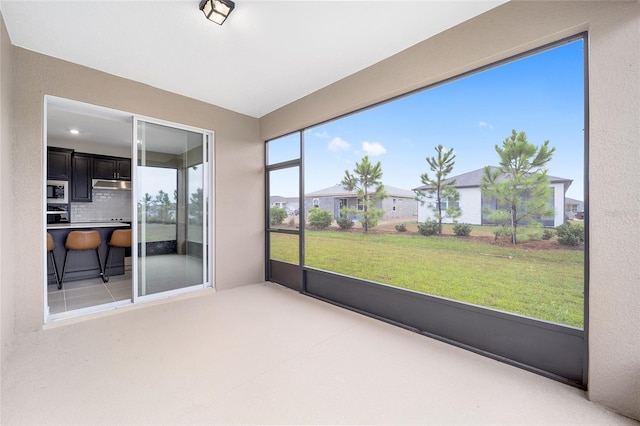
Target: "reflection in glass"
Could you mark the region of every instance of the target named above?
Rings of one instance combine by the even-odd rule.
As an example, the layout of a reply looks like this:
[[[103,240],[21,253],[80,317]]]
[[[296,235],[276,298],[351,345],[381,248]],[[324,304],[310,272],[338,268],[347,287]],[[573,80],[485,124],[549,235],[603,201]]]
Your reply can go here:
[[[138,197],[138,218],[136,229],[138,241],[138,295],[142,296],[202,284],[204,279],[203,268],[204,251],[203,238],[203,134],[145,122],[138,122],[138,157],[136,186]]]

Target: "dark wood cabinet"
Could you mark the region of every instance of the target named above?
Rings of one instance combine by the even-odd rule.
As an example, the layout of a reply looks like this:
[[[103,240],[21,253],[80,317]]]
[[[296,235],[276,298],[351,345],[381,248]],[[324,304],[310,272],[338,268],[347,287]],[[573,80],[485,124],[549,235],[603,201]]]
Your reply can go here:
[[[131,180],[131,163],[130,159],[113,157],[98,156],[94,157],[93,170],[93,177],[96,179],[110,179]]]
[[[47,179],[56,180],[69,180],[71,175],[71,164],[72,150],[68,149],[49,147],[47,150]]]
[[[119,179],[126,180],[131,180],[131,160],[127,158],[117,159],[116,170]]]
[[[72,158],[71,202],[92,202],[92,187],[93,165],[93,156],[82,154],[74,154]]]

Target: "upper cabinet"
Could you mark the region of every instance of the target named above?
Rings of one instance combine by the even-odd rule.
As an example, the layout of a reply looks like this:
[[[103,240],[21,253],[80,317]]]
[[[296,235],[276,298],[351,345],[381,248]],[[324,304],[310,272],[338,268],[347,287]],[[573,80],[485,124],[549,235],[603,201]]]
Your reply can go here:
[[[71,202],[92,202],[92,175],[93,157],[89,155],[76,153],[72,157],[72,173],[71,196]]]
[[[49,147],[47,150],[47,179],[56,180],[69,180],[71,175],[71,165],[72,151],[73,150],[53,147]]]
[[[93,161],[93,178],[98,179],[110,179],[131,180],[131,159],[123,158],[100,156],[95,156]]]

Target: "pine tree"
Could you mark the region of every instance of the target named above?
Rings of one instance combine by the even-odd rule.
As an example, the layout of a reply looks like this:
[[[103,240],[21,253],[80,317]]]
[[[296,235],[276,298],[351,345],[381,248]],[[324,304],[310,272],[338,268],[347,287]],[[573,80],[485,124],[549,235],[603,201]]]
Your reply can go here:
[[[454,219],[460,217],[462,213],[459,207],[459,193],[455,187],[456,180],[446,180],[453,170],[455,163],[455,156],[453,148],[445,152],[442,145],[438,145],[435,149],[437,153],[437,157],[427,157],[426,160],[429,165],[430,169],[433,173],[433,178],[427,173],[421,174],[421,182],[428,187],[426,189],[417,191],[417,197],[421,204],[425,203],[427,199],[431,200],[429,204],[438,222],[438,233],[442,234],[442,221],[445,216]],[[447,205],[443,212],[442,205],[445,200]]]
[[[512,129],[512,134],[504,140],[501,147],[496,144],[495,149],[500,158],[499,166],[493,170],[489,167],[485,167],[481,185],[482,196],[486,199],[494,199],[501,208],[484,211],[488,216],[497,221],[510,226],[512,243],[516,244],[518,227],[522,223],[538,223],[542,217],[553,215],[554,209],[548,205],[551,194],[550,181],[545,167],[552,158],[555,148],[550,148],[548,139],[539,147],[527,141],[527,136],[524,131],[518,132]]]
[[[355,209],[361,216],[361,222],[366,233],[370,227],[376,226],[384,211],[375,207],[377,202],[387,197],[386,193],[383,185],[381,181],[382,175],[382,168],[380,160],[374,165],[370,162],[368,156],[364,156],[360,163],[357,162],[352,174],[347,170],[345,170],[345,175],[341,182],[344,188],[348,191],[356,190],[358,199],[362,201],[363,211],[360,212]],[[350,211],[354,212],[354,208]]]

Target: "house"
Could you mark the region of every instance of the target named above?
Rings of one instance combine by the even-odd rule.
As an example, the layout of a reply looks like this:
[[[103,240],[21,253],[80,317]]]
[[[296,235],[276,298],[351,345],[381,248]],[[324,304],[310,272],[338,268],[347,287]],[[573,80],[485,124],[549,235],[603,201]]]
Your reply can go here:
[[[362,210],[362,201],[358,199],[356,190],[349,191],[339,184],[306,194],[305,197],[305,211],[308,213],[311,208],[317,207],[323,210],[330,210],[335,220],[342,216],[342,208]],[[381,220],[388,221],[415,220],[417,213],[417,203],[415,199],[415,195],[412,191],[394,187],[392,186],[384,185],[387,197],[377,202],[376,208],[384,210]],[[351,214],[352,218],[357,218],[357,214]]]
[[[637,140],[640,133],[640,2],[632,1],[403,2],[402,7],[388,9],[389,19],[367,24],[392,42],[414,4],[477,11],[471,15],[419,14],[421,27],[437,27],[398,51],[382,43],[347,49],[353,43],[369,39],[356,28],[305,12],[304,5],[317,3],[337,18],[352,19],[354,9],[369,17],[377,2],[343,2],[339,14],[321,2],[243,2],[254,7],[275,8],[280,14],[242,13],[243,1],[236,4],[237,28],[207,26],[200,12],[187,9],[195,2],[37,2],[4,1],[0,2],[0,314],[2,381],[2,424],[265,423],[602,423],[628,423],[608,409],[639,420],[640,322],[640,265],[633,254],[640,252],[640,175]],[[414,90],[434,85],[582,32],[586,32],[588,120],[584,129],[588,147],[588,248],[587,329],[566,329],[568,335],[584,334],[584,392],[480,355],[336,307],[314,298],[265,282],[265,203],[265,142]],[[46,314],[45,175],[45,94],[215,131],[215,166],[209,195],[215,199],[214,264],[215,287],[151,301],[145,305],[122,306],[49,324]],[[271,74],[299,92],[273,95],[256,77]],[[455,321],[444,321],[433,310],[433,323],[469,324],[466,315],[476,308],[458,303]],[[253,45],[261,50],[242,66],[221,72],[221,68]],[[332,65],[345,65],[377,53],[370,64],[339,70],[340,77],[324,75]],[[358,284],[345,279],[344,287],[353,291],[353,298],[385,306],[385,298],[373,299],[357,292]],[[350,31],[341,44],[330,46],[325,41],[342,26]],[[191,44],[177,42],[176,37],[191,28],[203,31]],[[259,38],[262,23],[272,26],[278,42]],[[203,100],[204,94],[230,94],[219,102]],[[536,355],[554,364],[562,363],[537,347]],[[270,67],[278,63],[294,73],[283,76]],[[171,85],[159,82],[160,71],[171,73]],[[233,44],[247,30],[253,38],[241,45]],[[161,48],[152,43],[166,33],[170,38]],[[199,50],[200,58],[186,55],[187,46]],[[203,66],[203,57],[216,58],[216,66]],[[143,66],[165,58],[165,68]],[[286,50],[290,42],[301,41],[297,51]],[[527,319],[515,316],[509,326],[519,325]],[[134,71],[126,74],[119,66],[133,64]],[[228,84],[231,75],[241,78],[241,84]],[[484,334],[489,338],[502,330],[490,329]],[[302,62],[304,50],[315,55]],[[269,92],[270,104],[258,96]],[[442,299],[437,308],[454,303]],[[178,25],[193,17],[193,25]],[[53,31],[60,21],[64,31]]]
[[[577,214],[575,213],[584,212],[584,202],[582,201],[570,198],[565,198],[565,213],[568,218],[573,218]]]
[[[275,207],[284,208],[291,214],[299,210],[299,201],[298,197],[290,197],[274,196],[270,196],[270,207]]]
[[[484,207],[496,208],[494,199],[492,205],[491,200],[485,200],[482,196],[480,188],[481,181],[484,174],[484,168],[482,168],[448,178],[444,183],[455,181],[455,187],[460,194],[459,205],[462,215],[454,220],[460,223],[466,223],[478,225],[496,225],[483,211]],[[543,226],[554,227],[564,223],[565,211],[565,193],[572,183],[571,179],[549,176],[552,191],[549,205],[554,208],[554,216],[540,219]],[[434,214],[428,199],[424,203],[420,203],[418,207],[418,222],[434,219]],[[414,191],[427,190],[430,186],[424,185],[414,189]],[[443,223],[454,223],[453,218],[443,217]],[[443,200],[443,211],[448,200]],[[491,167],[492,171],[496,171],[497,167]]]

